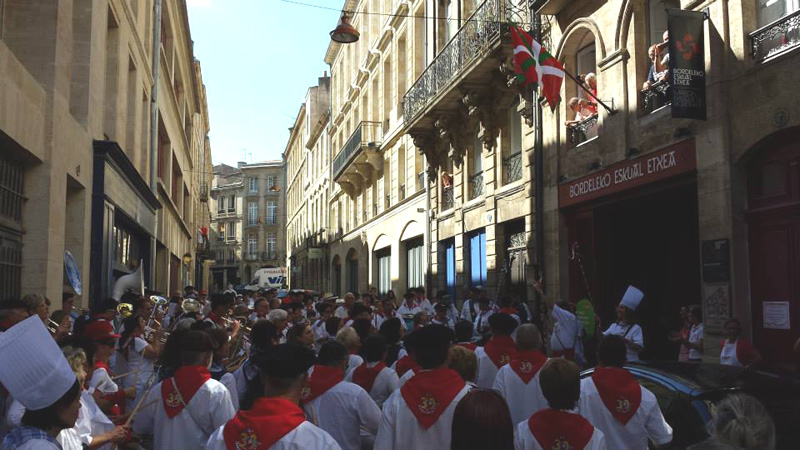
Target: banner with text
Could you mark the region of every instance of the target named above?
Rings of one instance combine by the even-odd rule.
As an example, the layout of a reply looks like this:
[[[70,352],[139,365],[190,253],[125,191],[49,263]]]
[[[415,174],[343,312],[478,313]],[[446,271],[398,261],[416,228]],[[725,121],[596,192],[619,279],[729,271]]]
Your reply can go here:
[[[674,9],[668,9],[670,83],[672,100],[671,109],[673,118],[687,118],[701,120],[706,120],[706,87],[704,41],[704,13]]]

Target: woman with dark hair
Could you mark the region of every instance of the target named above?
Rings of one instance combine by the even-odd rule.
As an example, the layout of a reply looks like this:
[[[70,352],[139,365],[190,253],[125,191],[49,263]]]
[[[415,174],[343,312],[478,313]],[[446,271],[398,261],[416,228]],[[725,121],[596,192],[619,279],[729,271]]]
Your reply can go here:
[[[160,333],[156,334],[153,344],[148,343],[143,337],[145,326],[145,321],[143,317],[134,315],[123,320],[114,368],[117,373],[128,373],[122,378],[121,383],[124,388],[135,387],[137,392],[136,401],[127,403],[126,411],[130,412],[142,394],[154,370],[154,361],[158,358],[161,346],[160,341]]]
[[[314,340],[314,333],[311,326],[308,322],[304,322],[294,325],[287,333],[287,343],[290,343],[302,346],[313,350]]]
[[[113,380],[113,375],[109,365],[109,360],[116,346],[116,342],[120,335],[113,332],[111,322],[104,320],[97,320],[85,326],[84,335],[85,340],[82,347],[86,353],[88,362],[92,372],[89,378],[88,386],[91,391],[97,390],[103,394],[102,398],[98,400],[98,404],[104,412],[113,420],[121,414],[125,406],[126,399],[134,399],[136,394],[136,387],[121,388]]]
[[[189,329],[176,328],[175,330],[171,332],[164,345],[158,361],[159,368],[158,381],[171,377],[181,364],[180,357],[180,347],[179,342],[183,335],[187,333]]]
[[[495,390],[471,389],[456,406],[453,418],[451,448],[453,450],[480,450],[484,449],[503,450],[514,450],[514,429],[506,402]]]
[[[727,338],[723,340],[721,345],[720,364],[741,367],[749,368],[760,362],[762,358],[758,350],[754,348],[750,342],[741,337],[742,326],[739,320],[735,318],[731,318],[726,321],[725,328]]]
[[[386,362],[387,366],[393,366],[395,362],[407,354],[406,350],[402,346],[400,342],[404,333],[404,327],[401,319],[394,317],[383,322],[380,328],[380,334],[386,338],[387,348],[387,353]]]
[[[253,326],[250,333],[250,356],[234,373],[234,377],[236,381],[240,410],[247,410],[251,408],[255,399],[262,395],[264,387],[261,378],[261,373],[258,367],[254,363],[254,358],[262,354],[272,347],[278,345],[280,337],[277,329],[273,323],[267,320],[259,320]]]

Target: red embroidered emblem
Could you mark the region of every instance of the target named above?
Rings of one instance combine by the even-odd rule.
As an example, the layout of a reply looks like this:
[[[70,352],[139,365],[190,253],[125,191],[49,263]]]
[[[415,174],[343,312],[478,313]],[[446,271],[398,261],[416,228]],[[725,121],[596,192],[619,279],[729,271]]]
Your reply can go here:
[[[165,401],[165,402],[169,407],[173,408],[177,408],[181,406],[180,398],[178,396],[176,392],[171,392]]]
[[[500,357],[500,366],[502,366],[509,363],[511,359],[511,356],[507,354],[502,354]]]
[[[422,397],[418,406],[419,411],[424,414],[429,415],[433,414],[439,406],[439,402],[430,394],[426,394],[422,396]]]
[[[521,372],[527,374],[532,372],[533,370],[533,364],[529,361],[522,361],[519,366],[520,373]]]
[[[554,442],[550,450],[574,450],[574,448],[564,436],[559,436]]]
[[[625,397],[619,397],[616,401],[615,406],[615,410],[619,413],[623,414],[627,414],[631,409],[632,405],[630,401]]]
[[[241,433],[239,439],[235,444],[236,450],[254,450],[258,449],[261,443],[258,440],[258,438],[255,432],[252,428],[248,427]]]

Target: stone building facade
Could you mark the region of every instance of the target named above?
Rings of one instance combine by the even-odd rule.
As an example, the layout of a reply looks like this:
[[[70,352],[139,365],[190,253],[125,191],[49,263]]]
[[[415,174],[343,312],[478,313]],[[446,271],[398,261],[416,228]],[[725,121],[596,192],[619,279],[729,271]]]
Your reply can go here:
[[[84,307],[109,296],[117,278],[141,268],[146,287],[167,294],[197,280],[196,237],[208,217],[202,182],[203,173],[210,170],[210,147],[206,137],[209,127],[200,67],[193,55],[185,3],[177,0],[162,1],[161,24],[154,27],[154,2],[94,1],[22,1],[0,0],[0,77],[0,163],[3,167],[1,183],[4,198],[0,232],[0,276],[3,296],[39,292],[58,302],[62,292],[70,290],[64,272],[64,254],[68,250],[75,260],[82,279]],[[156,127],[152,127],[154,29],[160,29],[159,65]]]
[[[285,236],[286,224],[286,212],[283,193],[284,179],[284,169],[282,160],[271,160],[237,165],[242,177],[242,262],[241,266],[242,282],[249,284],[258,269],[264,267],[283,267],[286,259],[286,240]]]
[[[552,44],[552,53],[573,73],[597,73],[598,97],[614,107],[613,115],[600,108],[595,134],[572,139],[563,122],[573,118],[564,101],[553,112],[543,111],[544,163],[545,282],[547,292],[574,301],[591,294],[597,312],[607,325],[627,285],[634,284],[647,294],[637,316],[645,331],[645,358],[671,358],[677,350],[665,341],[669,331],[680,329],[679,307],[699,303],[704,309],[706,359],[715,359],[726,318],[740,318],[745,332],[771,363],[793,363],[792,347],[799,335],[800,288],[796,274],[800,256],[800,220],[796,208],[800,193],[798,162],[800,158],[800,91],[796,88],[800,41],[800,5],[792,1],[741,0],[724,2],[689,0],[628,0],[572,2],[551,0],[533,2],[543,16],[543,29]],[[666,7],[704,12],[707,120],[672,119],[668,98],[651,100],[662,92],[642,91],[649,69],[648,46],[662,42],[667,25]],[[567,80],[561,93],[563,100],[580,94],[575,83]]]

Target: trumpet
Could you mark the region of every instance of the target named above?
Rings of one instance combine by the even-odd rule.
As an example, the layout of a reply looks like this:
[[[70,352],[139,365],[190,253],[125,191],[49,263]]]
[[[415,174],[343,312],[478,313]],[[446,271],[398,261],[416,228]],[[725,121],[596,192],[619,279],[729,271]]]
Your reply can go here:
[[[58,331],[61,326],[60,324],[49,318],[47,320],[46,326],[48,330],[52,335],[56,335]],[[71,332],[68,332],[67,335],[68,336],[72,334]]]
[[[118,314],[124,318],[129,318],[132,314],[133,309],[133,305],[129,303],[121,303],[119,304],[118,304],[116,309]]]

